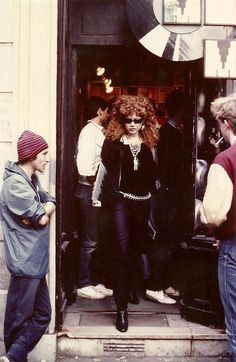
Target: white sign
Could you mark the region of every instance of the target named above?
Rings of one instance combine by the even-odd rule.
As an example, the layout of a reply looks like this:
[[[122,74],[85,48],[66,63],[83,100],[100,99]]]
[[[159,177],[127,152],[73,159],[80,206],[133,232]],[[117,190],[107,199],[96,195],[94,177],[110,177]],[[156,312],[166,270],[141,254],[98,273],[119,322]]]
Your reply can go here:
[[[234,0],[205,0],[205,24],[208,25],[229,25],[236,26],[236,1]]]
[[[232,78],[236,78],[236,40],[205,40],[204,53],[204,76],[214,78],[225,78],[229,79]]]

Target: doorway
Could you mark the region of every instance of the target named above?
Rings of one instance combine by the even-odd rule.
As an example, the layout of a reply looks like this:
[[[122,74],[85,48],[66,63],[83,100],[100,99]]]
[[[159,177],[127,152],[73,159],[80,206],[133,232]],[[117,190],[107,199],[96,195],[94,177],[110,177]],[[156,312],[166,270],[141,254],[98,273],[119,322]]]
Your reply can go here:
[[[79,300],[76,296],[76,282],[78,262],[79,230],[76,217],[77,213],[74,192],[77,180],[77,175],[75,159],[77,139],[80,131],[87,121],[84,117],[84,106],[89,96],[98,95],[108,99],[118,95],[127,94],[143,94],[151,99],[157,108],[165,112],[165,97],[173,88],[180,88],[191,97],[193,104],[193,111],[187,124],[185,130],[188,145],[189,189],[188,225],[186,225],[186,233],[190,240],[194,232],[194,176],[195,168],[194,159],[195,155],[194,134],[194,128],[197,111],[197,96],[202,88],[207,94],[209,108],[209,102],[216,94],[218,90],[218,84],[210,80],[206,81],[202,79],[202,60],[191,62],[173,62],[164,60],[153,55],[144,49],[140,44],[135,43],[131,46],[90,46],[84,45],[71,47],[67,75],[66,114],[60,127],[62,140],[63,151],[59,166],[63,176],[60,188],[60,204],[63,211],[58,229],[59,235],[59,275],[60,273],[58,292],[60,302],[58,302],[58,325],[64,325],[70,319],[74,321],[74,310],[79,317],[83,313],[84,318],[89,318],[89,313],[100,311],[110,320],[115,309],[114,303],[112,298],[101,301],[95,301]],[[179,313],[179,307],[158,305],[146,301],[141,297],[141,303],[137,306],[132,306],[135,312],[149,313],[166,310],[166,308],[172,308],[174,313]],[[111,84],[114,92],[106,93],[104,79],[111,79]],[[103,78],[97,74],[97,67],[104,68]]]
[[[192,99],[193,109],[185,128],[186,139],[188,150],[187,154],[188,162],[188,189],[189,201],[187,213],[186,234],[186,243],[197,242],[197,248],[200,241],[193,240],[196,233],[195,214],[195,201],[196,193],[195,180],[197,153],[196,139],[197,135],[198,102],[199,94],[203,93],[205,97],[204,109],[203,113],[208,119],[209,115],[209,107],[211,100],[224,91],[224,84],[213,79],[203,79],[203,59],[186,62],[174,62],[160,58],[147,51],[133,36],[128,24],[126,5],[126,1],[94,0],[87,1],[81,0],[59,0],[59,30],[58,79],[57,168],[57,198],[58,202],[57,215],[57,326],[59,330],[64,323],[66,305],[73,309],[86,312],[85,307],[87,300],[78,302],[76,295],[76,279],[77,273],[79,234],[76,216],[77,212],[74,194],[77,177],[75,157],[77,140],[80,131],[87,121],[84,115],[84,109],[87,98],[91,95],[99,95],[108,99],[120,94],[142,94],[148,97],[156,104],[158,109],[165,110],[165,97],[172,88],[180,88]],[[202,301],[208,298],[209,281],[206,277],[207,283],[201,283],[200,295],[187,295],[187,304],[195,303],[195,299]],[[92,303],[88,313],[95,308],[109,314],[115,308],[112,300],[104,306],[97,301]],[[97,67],[105,67],[104,77],[111,80],[114,93],[106,93],[104,79],[97,75]],[[150,308],[144,302],[139,305],[139,311]],[[211,297],[213,300],[217,290],[211,288]],[[212,126],[209,126],[204,137],[211,133]],[[190,258],[195,259],[195,248]],[[94,23],[95,17],[97,20],[95,27]],[[152,307],[157,308],[154,303]]]

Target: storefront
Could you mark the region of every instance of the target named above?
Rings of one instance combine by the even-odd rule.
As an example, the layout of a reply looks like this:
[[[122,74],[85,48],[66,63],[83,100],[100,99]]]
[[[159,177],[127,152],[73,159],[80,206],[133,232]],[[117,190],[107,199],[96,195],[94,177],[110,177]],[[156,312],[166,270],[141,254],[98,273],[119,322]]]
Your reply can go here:
[[[212,18],[211,6],[215,6],[214,1],[194,1],[176,2],[174,8],[169,8],[169,1],[151,0],[57,0],[2,2],[4,9],[0,14],[8,14],[8,23],[3,22],[4,30],[9,29],[6,38],[0,38],[0,49],[8,60],[3,65],[0,58],[0,79],[4,80],[0,86],[0,95],[4,110],[4,136],[1,140],[2,154],[1,161],[2,167],[6,158],[14,158],[16,141],[21,131],[28,128],[43,134],[50,144],[51,154],[50,174],[43,178],[44,186],[57,196],[57,215],[51,226],[49,285],[53,307],[53,318],[48,335],[55,352],[55,332],[63,328],[63,311],[66,305],[75,301],[75,285],[77,262],[78,235],[74,191],[76,181],[75,152],[78,135],[86,120],[83,113],[86,100],[90,95],[100,95],[108,99],[120,94],[143,94],[149,97],[163,110],[165,97],[173,88],[181,88],[191,99],[194,106],[185,128],[186,140],[188,144],[189,179],[189,203],[187,211],[186,244],[190,246],[188,258],[192,261],[202,259],[201,248],[209,250],[211,255],[212,242],[211,234],[202,228],[195,216],[195,210],[201,200],[206,174],[210,159],[205,147],[209,136],[218,136],[209,114],[209,104],[215,97],[232,93],[236,90],[233,53],[235,53],[235,33],[234,28],[236,21],[232,14],[236,14],[234,1],[229,1],[231,7],[224,17],[227,21],[222,24],[219,19],[220,10],[215,12],[217,18]],[[211,300],[206,292],[206,284],[197,296],[194,290],[184,303],[183,312],[185,316],[194,315],[196,309],[212,312]],[[1,284],[3,292],[7,289],[7,272]],[[105,91],[107,79],[113,89],[110,93]],[[106,68],[102,75],[96,72],[98,67]],[[195,7],[194,12],[189,10],[191,6]],[[214,299],[215,289],[210,296]],[[195,305],[195,298],[201,304]],[[209,57],[209,49],[213,56]],[[198,277],[204,279],[205,274]],[[7,29],[6,24],[12,24]],[[193,18],[188,14],[194,14]]]
[[[233,19],[228,16],[226,28],[218,24],[217,13],[215,19],[210,17],[212,4],[195,2],[194,18],[190,16],[189,3],[181,10],[182,5],[170,6],[168,1],[130,1],[72,1],[64,2],[64,11],[68,8],[68,18],[62,17],[62,32],[59,44],[64,56],[59,73],[59,78],[64,88],[58,103],[64,104],[58,115],[58,133],[60,149],[58,149],[57,168],[60,172],[60,176],[57,180],[57,189],[60,206],[58,215],[57,232],[59,242],[58,256],[61,247],[63,251],[62,257],[58,257],[58,312],[58,324],[61,324],[59,312],[66,300],[73,301],[75,271],[73,267],[73,257],[78,243],[74,194],[74,187],[76,180],[74,157],[78,135],[86,121],[83,117],[83,109],[86,99],[91,95],[100,95],[108,99],[121,94],[143,94],[152,99],[159,109],[164,109],[165,96],[174,88],[181,88],[192,100],[193,108],[185,127],[185,136],[188,147],[189,177],[189,203],[185,211],[187,223],[185,242],[200,249],[213,244],[211,232],[202,229],[195,214],[201,200],[205,182],[206,170],[212,160],[207,142],[210,136],[217,137],[214,123],[209,114],[209,104],[216,97],[234,92],[235,82],[227,79],[236,77],[231,57],[235,45],[234,38]],[[215,70],[212,70],[213,64],[207,53],[212,46],[211,50],[216,57]],[[102,74],[96,70],[103,67]],[[113,87],[107,89],[106,82]],[[199,296],[202,301],[204,305],[204,296]],[[66,195],[66,202],[62,195]],[[226,54],[228,48],[228,59]],[[201,164],[206,166],[201,168]],[[67,177],[63,178],[64,173]]]

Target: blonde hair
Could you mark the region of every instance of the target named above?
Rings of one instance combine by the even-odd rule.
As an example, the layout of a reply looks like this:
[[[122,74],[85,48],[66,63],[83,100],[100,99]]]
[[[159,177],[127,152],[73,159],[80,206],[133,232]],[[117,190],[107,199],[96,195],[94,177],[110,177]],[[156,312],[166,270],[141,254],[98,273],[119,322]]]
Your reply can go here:
[[[113,107],[111,113],[111,119],[105,132],[106,138],[113,141],[121,138],[122,135],[126,133],[124,126],[123,119],[132,116],[134,113],[143,120],[144,129],[139,131],[142,138],[144,142],[150,147],[156,144],[159,138],[158,131],[156,127],[157,120],[153,106],[149,99],[143,96],[124,95],[116,98],[114,102]]]
[[[218,120],[223,120],[225,119],[231,124],[232,130],[236,135],[236,93],[234,93],[226,97],[220,97],[215,99],[211,104],[211,111],[214,117]]]

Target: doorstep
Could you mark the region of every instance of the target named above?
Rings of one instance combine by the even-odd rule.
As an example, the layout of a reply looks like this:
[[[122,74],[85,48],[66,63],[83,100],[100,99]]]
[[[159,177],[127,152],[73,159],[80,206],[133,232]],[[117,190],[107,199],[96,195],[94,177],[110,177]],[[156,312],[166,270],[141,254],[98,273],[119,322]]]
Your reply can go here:
[[[186,357],[208,357],[225,356],[227,351],[226,342],[226,336],[223,330],[208,327],[187,321],[181,317],[179,313],[172,312],[170,308],[169,311],[160,313],[151,312],[137,312],[133,311],[129,312],[129,329],[125,334],[117,331],[114,326],[115,312],[93,311],[73,312],[67,314],[64,323],[63,330],[57,334],[57,350],[59,356],[76,357],[122,356],[143,357],[161,357],[165,356]]]

